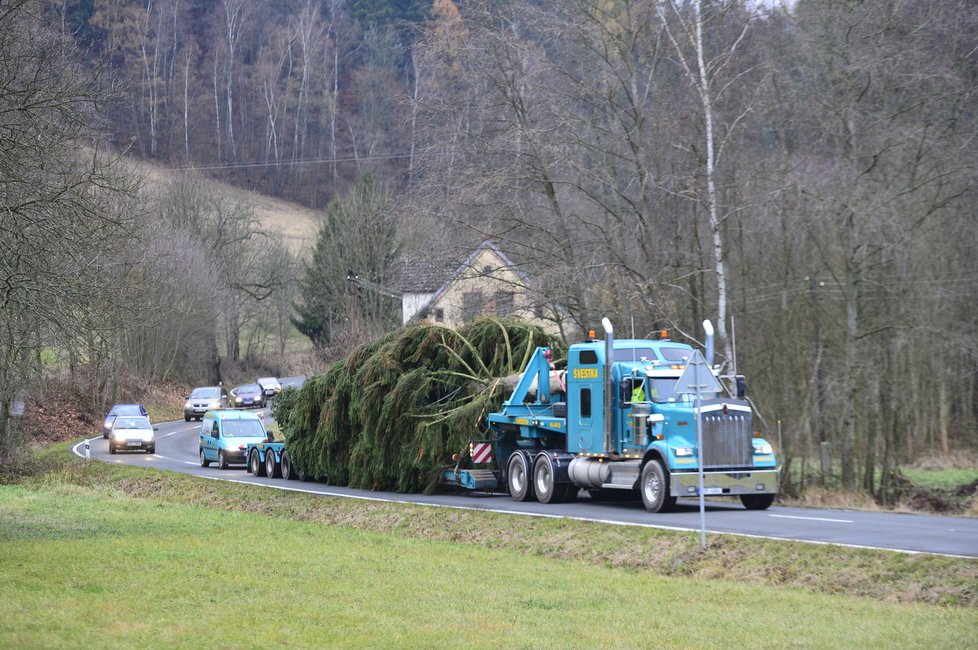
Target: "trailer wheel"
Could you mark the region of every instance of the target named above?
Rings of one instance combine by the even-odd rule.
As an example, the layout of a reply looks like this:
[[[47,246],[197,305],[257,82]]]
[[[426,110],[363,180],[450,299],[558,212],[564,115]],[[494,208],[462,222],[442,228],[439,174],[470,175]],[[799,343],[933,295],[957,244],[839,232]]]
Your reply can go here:
[[[774,500],[774,494],[744,494],[739,497],[747,510],[766,510],[771,506]]]
[[[281,475],[284,480],[296,480],[298,477],[294,470],[291,457],[287,451],[283,451],[281,458]]]
[[[640,491],[645,508],[652,513],[669,511],[675,503],[675,497],[669,496],[669,487],[665,472],[661,463],[657,460],[650,460],[643,468],[641,474]]]
[[[277,478],[281,477],[281,472],[279,464],[275,460],[274,450],[268,449],[265,455],[265,474],[270,478]]]
[[[508,463],[507,482],[510,494],[514,501],[524,502],[533,498],[533,486],[530,479],[530,472],[526,457],[520,453],[514,453],[510,458]]]
[[[249,470],[253,476],[260,477],[265,475],[265,466],[261,461],[257,449],[253,449],[249,457]]]

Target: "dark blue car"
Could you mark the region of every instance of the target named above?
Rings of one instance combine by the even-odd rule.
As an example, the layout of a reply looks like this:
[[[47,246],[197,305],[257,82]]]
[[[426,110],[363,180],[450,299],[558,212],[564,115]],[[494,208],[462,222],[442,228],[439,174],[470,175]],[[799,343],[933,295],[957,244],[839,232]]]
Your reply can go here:
[[[265,396],[262,387],[257,384],[247,384],[238,387],[231,390],[231,406],[239,408],[261,408],[265,406]]]
[[[119,416],[141,416],[148,417],[148,413],[144,406],[140,404],[116,404],[110,410],[103,423],[103,439],[108,439],[115,419]]]

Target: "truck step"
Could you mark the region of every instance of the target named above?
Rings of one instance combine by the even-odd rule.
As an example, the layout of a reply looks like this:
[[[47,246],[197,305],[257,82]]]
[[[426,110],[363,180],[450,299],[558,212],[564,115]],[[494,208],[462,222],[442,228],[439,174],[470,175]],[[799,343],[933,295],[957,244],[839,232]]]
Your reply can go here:
[[[450,469],[443,472],[442,482],[447,485],[457,486],[472,490],[487,489],[497,487],[497,481],[494,471],[487,469],[470,469],[458,470]]]

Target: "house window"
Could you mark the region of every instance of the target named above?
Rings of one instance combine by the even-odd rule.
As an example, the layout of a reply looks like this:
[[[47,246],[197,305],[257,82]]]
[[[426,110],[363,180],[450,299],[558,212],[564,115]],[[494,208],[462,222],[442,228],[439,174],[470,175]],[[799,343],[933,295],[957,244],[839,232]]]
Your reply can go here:
[[[510,292],[497,292],[494,297],[495,301],[495,313],[499,316],[506,316],[512,313],[514,308],[514,294]]]
[[[484,303],[483,296],[481,291],[476,291],[472,292],[467,292],[463,294],[462,317],[464,321],[469,321],[482,313]]]
[[[444,309],[440,308],[436,308],[438,309],[435,309],[435,321],[438,322],[444,322]]]

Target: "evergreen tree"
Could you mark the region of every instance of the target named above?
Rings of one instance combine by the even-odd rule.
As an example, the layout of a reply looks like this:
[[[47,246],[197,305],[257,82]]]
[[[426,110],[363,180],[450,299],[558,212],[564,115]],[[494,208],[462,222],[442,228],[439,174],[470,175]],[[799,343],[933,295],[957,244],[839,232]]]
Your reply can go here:
[[[341,334],[350,334],[356,339],[372,337],[397,327],[400,303],[383,293],[360,289],[346,280],[350,272],[369,281],[383,286],[387,284],[385,274],[396,252],[396,230],[390,191],[369,172],[360,177],[355,188],[348,196],[336,199],[328,205],[323,223],[319,230],[311,261],[305,265],[299,288],[299,301],[294,306],[296,316],[291,319],[297,329],[319,346],[329,345]]]

